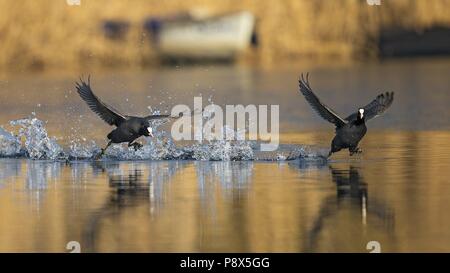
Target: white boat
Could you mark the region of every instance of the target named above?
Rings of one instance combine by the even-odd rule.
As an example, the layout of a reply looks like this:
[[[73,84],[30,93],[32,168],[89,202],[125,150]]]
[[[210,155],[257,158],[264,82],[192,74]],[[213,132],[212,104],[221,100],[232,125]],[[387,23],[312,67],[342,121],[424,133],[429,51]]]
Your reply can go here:
[[[255,20],[254,16],[249,12],[243,11],[224,15],[197,19],[199,18],[186,17],[161,21],[157,32],[154,31],[156,46],[160,54],[164,57],[174,58],[199,59],[233,59],[240,53],[249,47],[254,30]]]

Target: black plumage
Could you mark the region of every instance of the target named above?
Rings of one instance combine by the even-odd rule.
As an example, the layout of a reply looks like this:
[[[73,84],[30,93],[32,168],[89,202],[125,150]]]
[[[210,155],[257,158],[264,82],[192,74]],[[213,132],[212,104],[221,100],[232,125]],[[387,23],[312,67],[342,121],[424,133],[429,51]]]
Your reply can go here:
[[[394,92],[388,92],[379,95],[371,102],[346,118],[344,120],[329,107],[320,101],[318,97],[313,92],[309,84],[308,73],[305,78],[302,74],[299,80],[299,88],[301,92],[312,107],[321,117],[334,124],[336,128],[336,134],[331,144],[331,149],[328,156],[342,149],[349,149],[350,155],[361,152],[361,150],[358,146],[359,141],[363,138],[367,131],[365,122],[382,114],[392,104],[394,97]]]
[[[103,120],[110,125],[116,126],[117,127],[106,136],[110,140],[105,148],[104,148],[99,156],[102,156],[106,149],[113,143],[119,143],[128,142],[128,146],[133,146],[136,150],[142,146],[142,145],[134,141],[141,136],[149,136],[153,137],[152,129],[150,125],[150,120],[159,119],[175,119],[181,117],[182,113],[178,116],[174,117],[169,115],[151,115],[143,117],[139,117],[124,115],[120,113],[111,106],[101,101],[93,92],[90,86],[90,79],[89,77],[87,83],[81,79],[79,83],[76,83],[76,89],[81,98],[86,102],[90,109],[94,112]]]

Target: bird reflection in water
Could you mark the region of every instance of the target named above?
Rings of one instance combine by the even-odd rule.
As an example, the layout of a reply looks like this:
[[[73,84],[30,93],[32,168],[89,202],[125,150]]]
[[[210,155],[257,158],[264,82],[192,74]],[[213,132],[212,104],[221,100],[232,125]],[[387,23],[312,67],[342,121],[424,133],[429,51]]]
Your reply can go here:
[[[394,226],[394,213],[390,207],[383,203],[375,199],[371,199],[369,203],[368,186],[361,174],[362,169],[351,165],[347,168],[337,167],[333,167],[333,165],[301,162],[299,166],[301,170],[306,170],[310,171],[316,168],[321,171],[328,167],[331,174],[331,180],[334,184],[336,188],[336,194],[328,197],[324,200],[310,229],[305,235],[303,248],[307,252],[312,252],[321,251],[317,246],[324,245],[323,239],[331,240],[330,245],[334,245],[339,249],[347,249],[354,252],[353,245],[346,246],[338,245],[346,241],[346,236],[353,237],[355,241],[359,241],[354,237],[360,235],[363,242],[370,229],[371,234],[378,234],[376,229],[381,228],[385,231],[392,231]],[[342,217],[336,216],[340,213],[352,218],[359,216],[361,225],[355,225],[350,223],[355,223],[354,219],[342,220]],[[331,229],[340,234],[340,238],[328,238],[324,235]],[[363,251],[366,249],[358,246],[357,250]]]
[[[367,223],[367,184],[360,175],[358,169],[352,166],[347,170],[340,170],[334,169],[330,166],[333,181],[336,185],[337,193],[337,203],[338,207],[343,204],[341,202],[350,201],[352,206],[359,207],[361,212],[361,218],[364,225]]]
[[[84,233],[85,249],[91,251],[96,251],[96,240],[100,232],[100,223],[103,219],[111,217],[117,218],[121,214],[126,212],[128,208],[132,208],[144,205],[149,207],[149,213],[151,217],[163,208],[166,185],[177,172],[187,164],[175,161],[173,162],[161,162],[147,163],[125,164],[122,167],[120,162],[95,162],[91,164],[95,174],[106,173],[108,177],[111,193],[109,198],[103,206],[91,215]]]

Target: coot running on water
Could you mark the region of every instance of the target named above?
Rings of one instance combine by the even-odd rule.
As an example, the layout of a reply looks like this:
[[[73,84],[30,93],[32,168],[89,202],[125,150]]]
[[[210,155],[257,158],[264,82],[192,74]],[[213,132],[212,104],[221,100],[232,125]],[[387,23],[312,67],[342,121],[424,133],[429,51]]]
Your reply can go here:
[[[350,156],[356,153],[360,153],[363,151],[358,146],[359,141],[363,138],[367,130],[365,123],[368,120],[376,117],[383,113],[392,104],[394,97],[394,92],[388,92],[379,95],[371,102],[346,118],[344,119],[339,116],[330,108],[321,102],[318,97],[314,94],[309,84],[308,75],[307,73],[306,78],[302,74],[299,80],[299,87],[301,92],[312,107],[321,117],[334,124],[336,128],[336,134],[331,144],[331,149],[328,155],[329,158],[334,153],[347,148],[349,149]]]
[[[90,86],[90,79],[89,77],[87,83],[80,78],[80,83],[76,82],[76,89],[81,98],[86,102],[90,109],[98,115],[108,124],[116,126],[116,128],[107,135],[109,141],[105,148],[101,150],[101,152],[98,156],[98,158],[102,156],[108,147],[113,143],[119,143],[128,142],[128,147],[133,146],[136,150],[142,147],[142,144],[134,141],[141,136],[149,136],[153,137],[153,133],[150,124],[150,120],[167,118],[168,119],[176,119],[181,117],[183,113],[178,116],[162,115],[151,115],[143,117],[139,117],[124,115],[120,113],[112,107],[100,100],[93,92]]]

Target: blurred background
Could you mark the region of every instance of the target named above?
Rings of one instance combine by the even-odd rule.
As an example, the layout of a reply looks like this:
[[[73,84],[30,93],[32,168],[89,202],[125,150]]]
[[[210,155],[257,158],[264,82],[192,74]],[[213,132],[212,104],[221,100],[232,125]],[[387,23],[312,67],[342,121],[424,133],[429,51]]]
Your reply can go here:
[[[2,72],[11,71],[54,69],[72,69],[121,66],[136,67],[156,66],[167,61],[185,62],[220,61],[270,67],[310,61],[325,62],[377,59],[388,57],[445,54],[450,54],[450,0],[416,1],[412,0],[380,1],[381,5],[369,5],[366,0],[343,0],[335,1],[293,0],[275,1],[263,0],[174,0],[170,1],[150,0],[119,1],[103,0],[58,0],[16,1],[0,0],[0,68]]]

